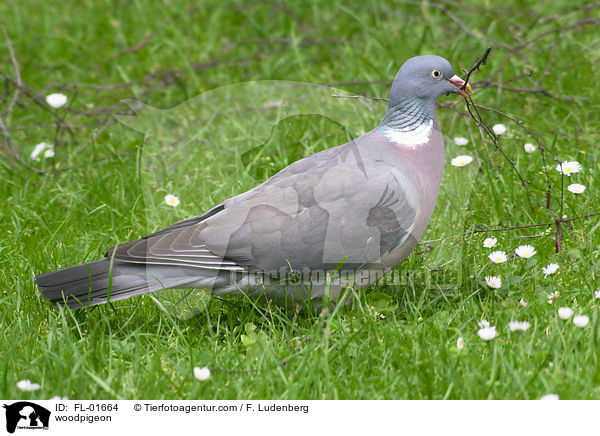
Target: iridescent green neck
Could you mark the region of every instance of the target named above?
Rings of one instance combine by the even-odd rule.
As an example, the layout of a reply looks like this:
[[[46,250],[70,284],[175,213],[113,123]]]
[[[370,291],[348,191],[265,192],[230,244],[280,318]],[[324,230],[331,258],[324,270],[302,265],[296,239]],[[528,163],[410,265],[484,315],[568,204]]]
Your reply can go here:
[[[412,97],[413,98],[397,99],[394,101],[390,100],[386,113],[380,124],[380,128],[403,131],[411,131],[430,123],[432,119],[435,107],[435,102]]]

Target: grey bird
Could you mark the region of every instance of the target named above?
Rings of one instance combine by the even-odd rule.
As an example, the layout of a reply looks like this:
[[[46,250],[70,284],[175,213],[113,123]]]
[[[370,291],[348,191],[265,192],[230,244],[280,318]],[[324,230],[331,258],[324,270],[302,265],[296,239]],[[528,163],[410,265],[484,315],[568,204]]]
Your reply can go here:
[[[367,286],[400,264],[415,247],[425,231],[437,201],[444,165],[443,141],[435,113],[435,102],[442,94],[455,93],[466,97],[470,86],[455,75],[449,62],[438,56],[429,55],[411,58],[402,65],[393,83],[385,116],[376,128],[350,142],[298,160],[253,189],[229,199],[200,215],[184,220],[143,238],[110,248],[105,259],[39,275],[35,279],[42,295],[57,305],[65,304],[72,308],[99,304],[165,289],[210,289],[213,295],[244,293],[252,297],[264,296],[277,302],[313,303],[322,300],[326,291],[334,302],[346,285],[360,287]]]

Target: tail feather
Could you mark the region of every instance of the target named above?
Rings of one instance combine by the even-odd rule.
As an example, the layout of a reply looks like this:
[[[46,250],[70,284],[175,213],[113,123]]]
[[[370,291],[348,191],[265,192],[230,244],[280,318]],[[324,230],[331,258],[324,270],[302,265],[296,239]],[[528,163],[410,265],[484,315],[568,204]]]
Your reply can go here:
[[[109,301],[117,301],[137,295],[175,287],[188,287],[199,278],[183,274],[165,274],[165,270],[158,268],[149,271],[146,265],[139,265],[122,262],[115,260],[111,268],[110,259],[104,259],[99,261],[83,264],[36,276],[35,280],[42,296],[58,306],[66,303],[68,307],[73,308],[101,304]]]

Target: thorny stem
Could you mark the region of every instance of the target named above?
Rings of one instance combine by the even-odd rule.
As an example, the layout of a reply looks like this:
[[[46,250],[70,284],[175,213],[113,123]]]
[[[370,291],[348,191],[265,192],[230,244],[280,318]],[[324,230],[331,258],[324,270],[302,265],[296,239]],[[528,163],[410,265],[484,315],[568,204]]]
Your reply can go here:
[[[488,45],[487,49],[486,50],[482,56],[477,60],[467,72],[464,80],[465,82],[460,89],[465,90],[468,83],[471,75],[475,70],[479,70],[479,69],[481,65],[485,65],[487,61],[487,59],[492,49],[492,45]]]

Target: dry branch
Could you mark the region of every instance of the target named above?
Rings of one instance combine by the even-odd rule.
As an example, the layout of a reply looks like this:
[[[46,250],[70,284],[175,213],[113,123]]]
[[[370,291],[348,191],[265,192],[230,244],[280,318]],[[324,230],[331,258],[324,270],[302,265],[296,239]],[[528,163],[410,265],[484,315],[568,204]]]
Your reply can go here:
[[[465,82],[461,88],[464,91],[466,87],[469,82],[471,74],[475,71],[479,71],[480,65],[485,65],[490,54],[492,49],[492,45],[488,45],[487,49],[485,51],[482,56],[478,59],[466,73],[464,80]]]
[[[9,37],[7,32],[4,26],[2,28],[3,32],[7,45],[9,51],[12,64],[15,71],[16,84],[17,84],[14,95],[6,110],[2,114],[10,117],[15,105],[19,98],[20,93],[22,84],[19,65],[16,59],[15,53]]]

